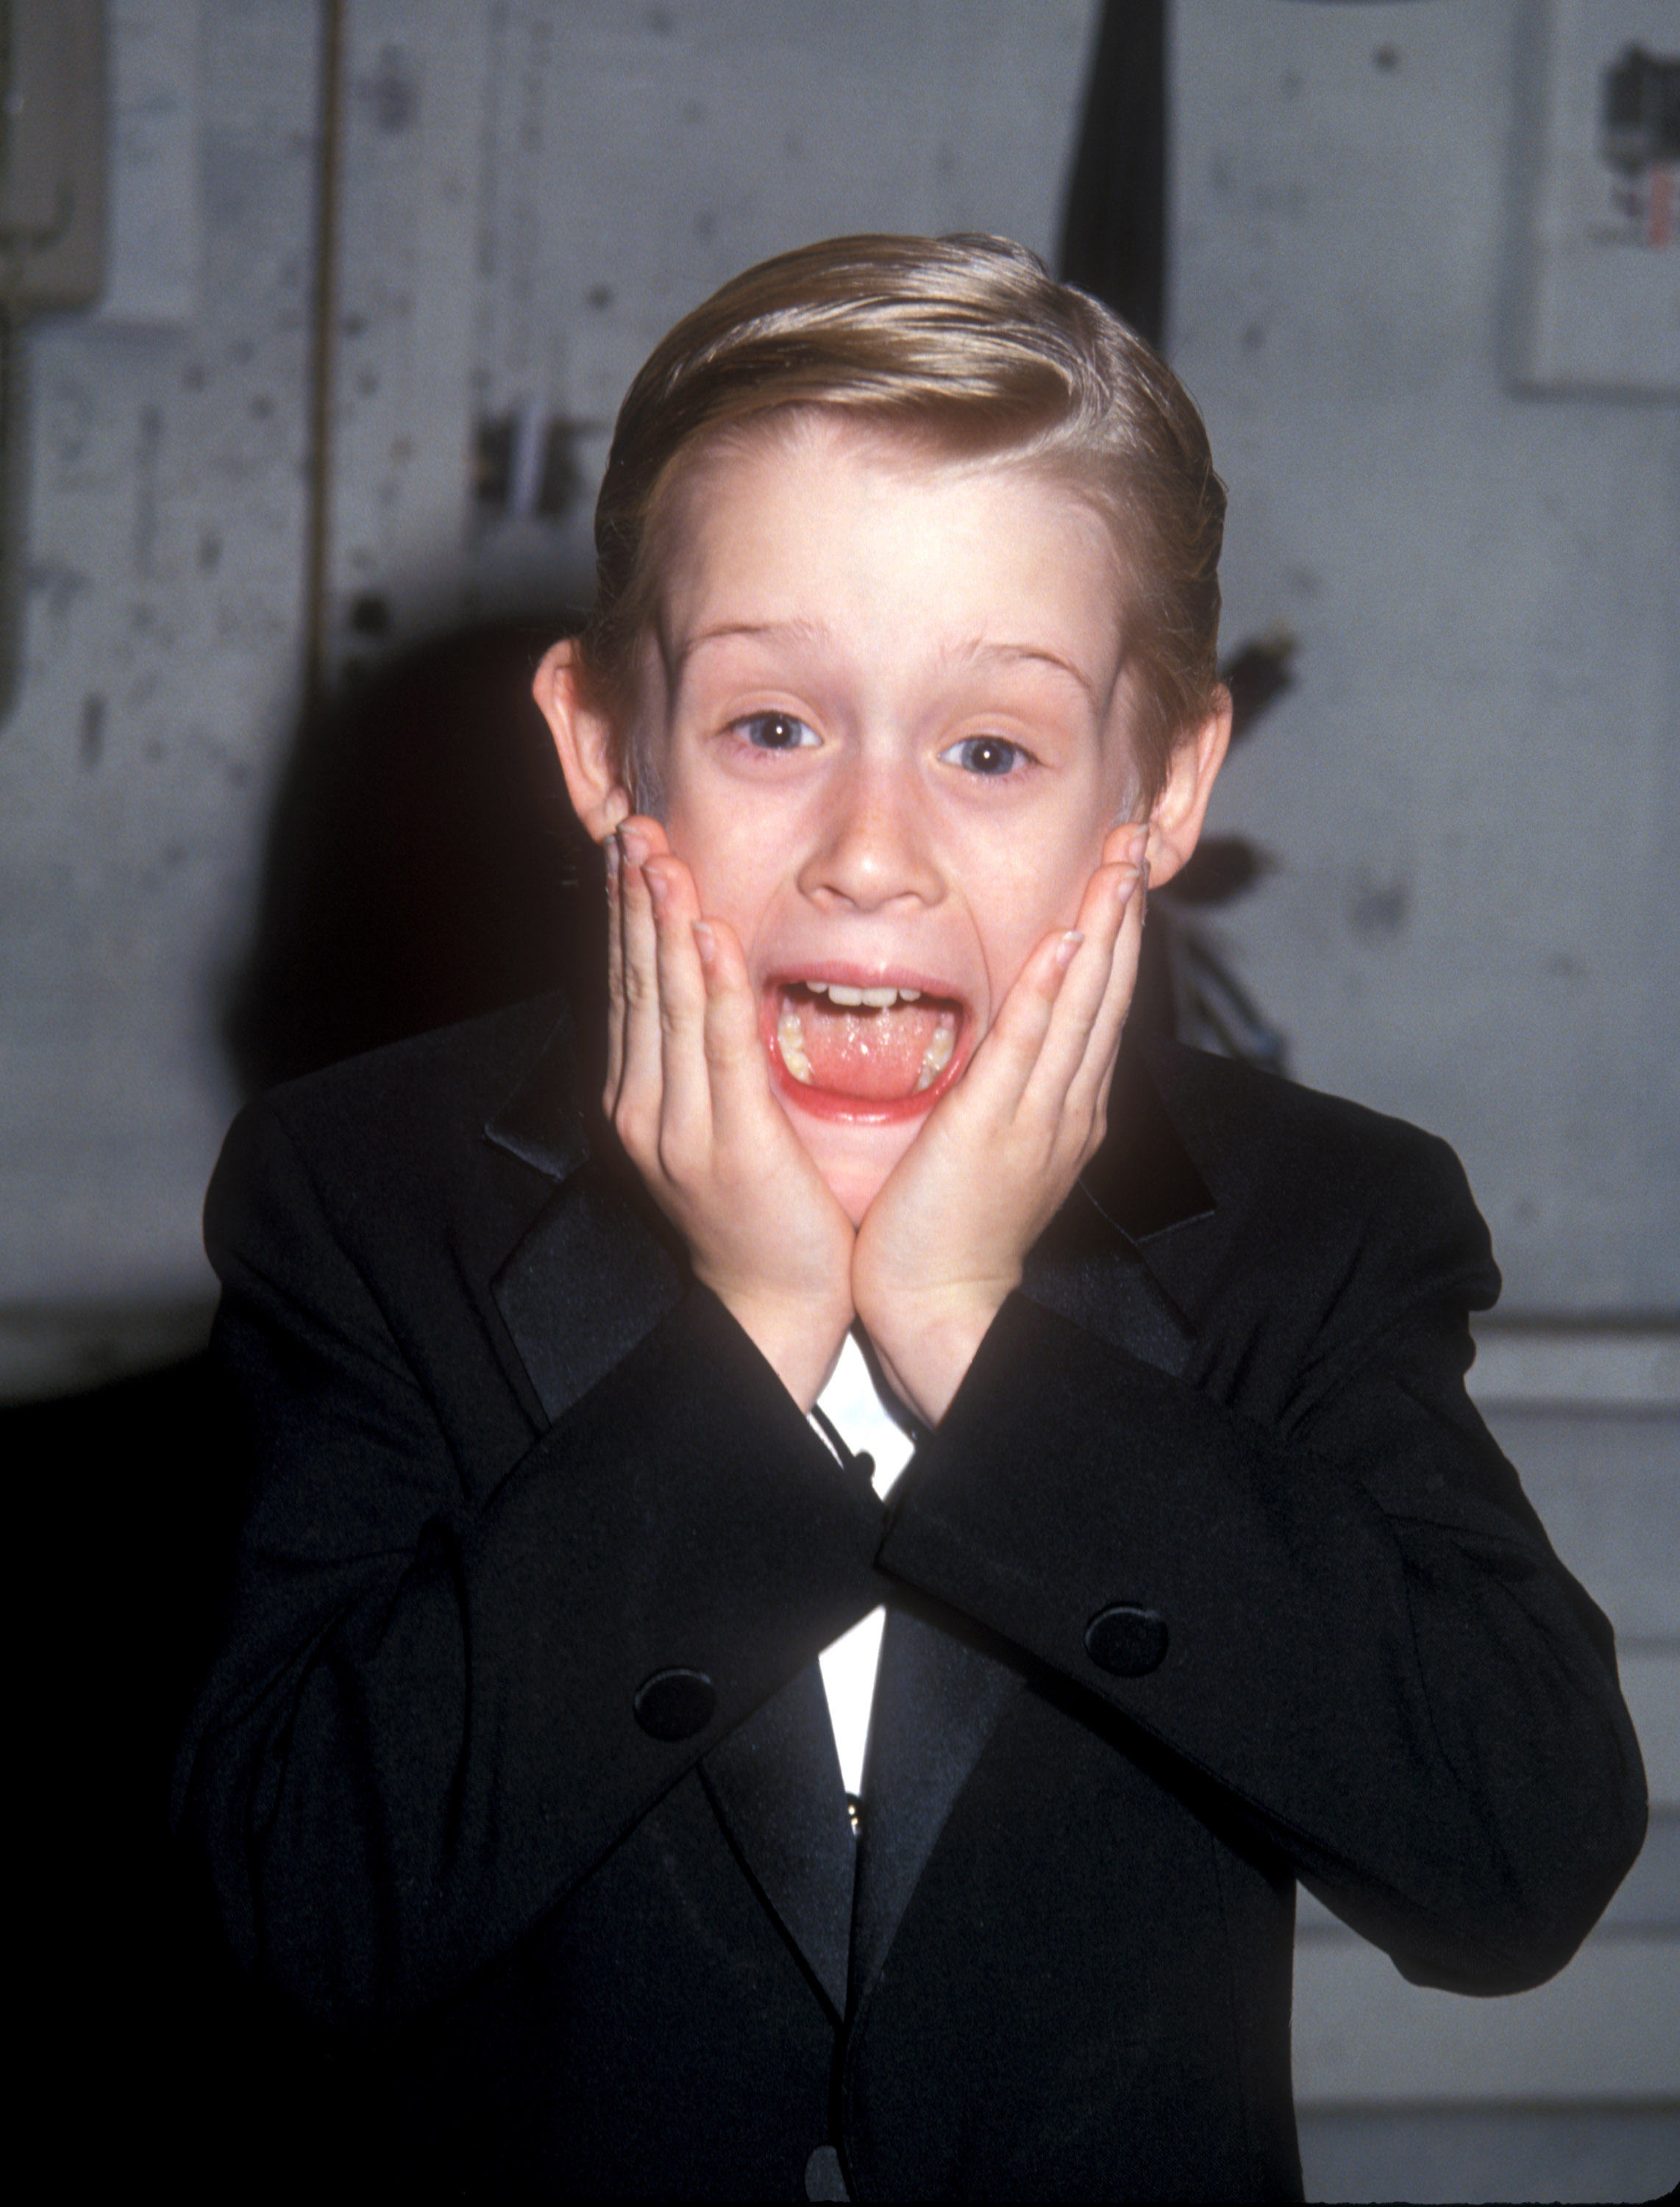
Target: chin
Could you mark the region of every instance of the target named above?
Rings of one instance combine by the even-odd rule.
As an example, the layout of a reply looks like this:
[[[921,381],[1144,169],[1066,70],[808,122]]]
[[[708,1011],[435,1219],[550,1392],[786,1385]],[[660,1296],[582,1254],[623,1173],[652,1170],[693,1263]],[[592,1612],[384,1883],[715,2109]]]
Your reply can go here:
[[[797,1099],[787,1099],[789,1116],[824,1181],[855,1227],[858,1226],[897,1163],[914,1140],[927,1114],[884,1123],[851,1123],[802,1109]]]

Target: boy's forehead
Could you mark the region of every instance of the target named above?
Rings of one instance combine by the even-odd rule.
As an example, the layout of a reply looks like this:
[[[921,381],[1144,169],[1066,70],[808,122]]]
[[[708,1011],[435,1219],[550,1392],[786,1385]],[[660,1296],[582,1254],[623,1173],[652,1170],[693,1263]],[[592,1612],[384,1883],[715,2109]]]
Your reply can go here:
[[[859,620],[901,628],[912,613],[931,657],[1068,673],[1099,703],[1117,675],[1127,589],[1109,524],[1063,475],[1021,455],[953,456],[921,433],[842,420],[758,425],[712,441],[671,485],[654,541],[655,625],[661,655],[673,676],[709,646],[733,642],[811,651],[845,642]]]

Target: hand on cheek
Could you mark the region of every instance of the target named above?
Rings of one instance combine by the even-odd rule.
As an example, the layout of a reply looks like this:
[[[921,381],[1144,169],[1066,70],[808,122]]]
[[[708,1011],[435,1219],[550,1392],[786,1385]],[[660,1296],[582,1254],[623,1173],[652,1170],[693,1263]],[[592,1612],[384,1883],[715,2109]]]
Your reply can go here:
[[[609,1044],[606,1107],[627,1151],[656,1201],[684,1237],[697,1277],[720,1298],[804,1409],[810,1406],[833,1366],[852,1314],[850,1275],[854,1229],[800,1143],[770,1087],[755,996],[738,944],[726,926],[701,921],[691,874],[670,852],[659,823],[637,816],[609,840]]]
[[[1083,900],[1075,931],[1048,936],[1030,956],[960,1081],[938,1104],[863,1218],[852,1262],[855,1307],[895,1389],[927,1422],[938,1424],[998,1309],[1019,1281],[1025,1257],[1104,1137],[1109,1091],[1137,972],[1145,900],[1145,830],[1129,826],[1113,834]]]

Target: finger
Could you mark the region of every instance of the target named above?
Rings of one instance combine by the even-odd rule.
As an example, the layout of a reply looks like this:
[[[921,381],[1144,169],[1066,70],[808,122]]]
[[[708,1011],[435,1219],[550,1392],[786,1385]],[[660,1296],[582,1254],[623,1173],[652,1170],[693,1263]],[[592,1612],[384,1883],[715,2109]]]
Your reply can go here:
[[[1055,996],[1022,1081],[1017,1110],[1043,1115],[1052,1127],[1060,1122],[1068,1086],[1084,1059],[1091,1027],[1108,980],[1118,920],[1114,876],[1111,870],[1101,868],[1087,886],[1079,912],[1079,946],[1068,961],[1066,978]]]
[[[608,1044],[605,1107],[610,1116],[617,1105],[623,1073],[625,1002],[623,974],[624,964],[620,881],[624,858],[617,831],[606,837],[603,852],[608,905],[607,945]]]
[[[660,1031],[656,940],[651,894],[643,866],[665,841],[655,824],[638,816],[625,822],[619,832],[623,858],[619,885],[622,945],[621,980],[625,1007],[622,1026],[623,1056],[616,1104],[620,1113],[629,1108],[641,1120],[655,1115],[662,1078],[662,1043]]]
[[[1124,822],[1111,828],[1105,839],[1099,864],[1130,864],[1142,870],[1145,869],[1151,828],[1148,822]]]
[[[622,824],[621,832],[628,831],[639,838],[645,847],[645,855],[652,857],[670,855],[671,846],[662,823],[650,816],[637,814],[628,816]]]
[[[1093,1029],[1093,1050],[1107,1056],[1110,1070],[1135,990],[1150,886],[1147,826],[1128,830],[1123,863],[1136,869],[1137,880],[1122,910],[1108,987]]]
[[[694,933],[705,983],[704,1042],[715,1138],[722,1146],[764,1135],[767,1108],[776,1109],[761,1034],[757,1005],[738,940],[728,926],[713,920],[697,924]]]
[[[1075,929],[1046,937],[1031,954],[1008,992],[966,1074],[937,1108],[933,1119],[943,1121],[983,1112],[1007,1119],[1013,1116],[1031,1082],[1069,972],[1083,952],[1085,937]]]
[[[1127,864],[1101,866],[1087,887],[1079,918],[1085,942],[1071,966],[1032,1074],[1028,1100],[1061,1115],[1082,1072],[1096,1060],[1085,1100],[1088,1108],[1101,1074],[1101,1052],[1117,1042],[1125,1003],[1112,1015],[1117,948],[1140,882],[1139,870]],[[1121,995],[1129,1002],[1130,984],[1123,979]]]
[[[654,916],[661,1081],[661,1135],[688,1144],[710,1137],[710,1098],[704,1048],[706,984],[693,931],[698,909],[691,875],[681,861],[667,855],[649,858],[643,868]]]
[[[1147,869],[1144,866],[1133,878],[1122,908],[1105,990],[1091,1022],[1083,1060],[1068,1084],[1066,1108],[1071,1120],[1084,1119],[1098,1134],[1106,1123],[1107,1102],[1126,1023],[1135,992],[1147,895]]]

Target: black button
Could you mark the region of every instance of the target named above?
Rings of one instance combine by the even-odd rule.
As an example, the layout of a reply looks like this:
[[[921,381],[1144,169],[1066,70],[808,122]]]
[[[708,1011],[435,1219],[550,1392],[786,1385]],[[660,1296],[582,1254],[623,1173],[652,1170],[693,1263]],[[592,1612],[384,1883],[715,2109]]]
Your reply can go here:
[[[657,1672],[643,1683],[635,1696],[634,1714],[643,1730],[656,1739],[673,1742],[687,1739],[703,1731],[712,1720],[717,1702],[713,1683],[704,1673],[685,1668],[672,1668]]]
[[[1085,1646],[1089,1655],[1098,1666],[1113,1675],[1127,1677],[1145,1675],[1157,1668],[1164,1658],[1169,1637],[1167,1622],[1157,1611],[1134,1604],[1117,1603],[1106,1607],[1091,1618],[1085,1634]]]

